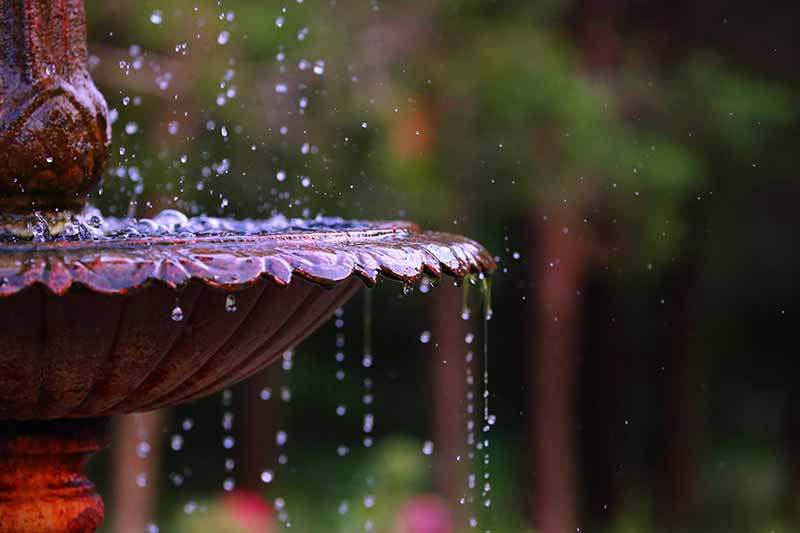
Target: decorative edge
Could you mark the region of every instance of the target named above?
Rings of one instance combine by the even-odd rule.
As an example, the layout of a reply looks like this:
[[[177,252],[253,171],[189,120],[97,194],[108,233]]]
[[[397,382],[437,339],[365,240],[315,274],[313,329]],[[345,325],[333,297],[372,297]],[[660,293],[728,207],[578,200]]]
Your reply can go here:
[[[382,275],[408,283],[417,280],[424,274],[462,278],[469,274],[489,274],[497,267],[494,259],[479,243],[461,236],[436,232],[421,232],[416,225],[406,222],[378,222],[364,230],[295,232],[248,236],[169,238],[0,245],[0,297],[9,297],[28,287],[40,284],[56,295],[64,295],[75,285],[101,294],[122,295],[155,282],[177,289],[193,280],[230,291],[242,289],[267,276],[279,285],[287,286],[295,275],[320,284],[330,286],[355,275],[371,286]]]

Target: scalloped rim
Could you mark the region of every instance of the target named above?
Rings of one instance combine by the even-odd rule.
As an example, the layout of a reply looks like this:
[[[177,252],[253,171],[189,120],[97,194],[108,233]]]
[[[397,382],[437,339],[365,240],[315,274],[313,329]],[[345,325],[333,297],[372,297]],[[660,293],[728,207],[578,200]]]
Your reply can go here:
[[[323,285],[333,285],[354,275],[373,286],[381,275],[407,282],[415,281],[425,273],[438,277],[444,274],[460,278],[472,273],[490,273],[497,267],[494,259],[479,243],[461,236],[436,232],[421,232],[416,224],[402,221],[390,222],[378,221],[363,229],[335,231],[326,230],[290,232],[264,235],[220,236],[185,238],[158,237],[147,239],[0,245],[0,297],[12,295],[30,286],[41,285],[57,295],[64,295],[72,286],[81,286],[101,294],[122,295],[156,281],[177,289],[194,280],[230,291],[241,289],[267,276],[280,285],[289,285],[294,274]]]

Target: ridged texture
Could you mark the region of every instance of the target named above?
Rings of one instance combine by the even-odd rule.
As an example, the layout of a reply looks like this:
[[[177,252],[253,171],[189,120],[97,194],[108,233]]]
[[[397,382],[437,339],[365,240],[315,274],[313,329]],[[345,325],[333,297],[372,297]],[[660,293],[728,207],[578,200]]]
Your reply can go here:
[[[295,275],[330,286],[355,274],[372,285],[380,273],[405,281],[416,280],[426,271],[437,277],[443,273],[461,277],[470,273],[487,272],[496,268],[493,259],[478,243],[464,237],[437,232],[419,232],[415,225],[403,222],[377,223],[369,229],[345,231],[314,231],[251,236],[176,238],[152,238],[145,240],[124,240],[64,242],[46,244],[0,245],[0,297],[11,295],[26,287],[39,284],[60,295],[65,294],[73,284],[79,284],[95,292],[106,294],[123,294],[150,281],[159,281],[170,287],[181,286],[193,278],[215,288],[238,289],[266,276],[279,285],[288,285]]]
[[[418,233],[413,225],[394,223],[360,231],[295,233],[255,237],[205,238],[168,241],[75,243],[0,247],[0,399],[0,420],[35,420],[101,416],[160,408],[207,395],[249,377],[305,338],[367,282],[372,284],[380,273],[409,281],[424,273],[459,276],[494,269],[494,261],[480,245],[462,237],[436,233]],[[172,321],[171,312],[176,305],[182,309],[183,320]],[[234,295],[236,311],[226,310],[226,297]]]
[[[184,402],[234,384],[273,361],[313,331],[364,284],[353,278],[330,288],[299,279],[284,288],[264,279],[235,293],[236,311],[226,311],[226,291],[193,282],[178,293],[163,285],[152,285],[127,296],[102,295],[78,288],[61,298],[38,286],[0,301],[0,364],[0,420],[35,420],[101,416],[149,409]],[[177,302],[185,314],[182,321],[173,321],[170,315]]]

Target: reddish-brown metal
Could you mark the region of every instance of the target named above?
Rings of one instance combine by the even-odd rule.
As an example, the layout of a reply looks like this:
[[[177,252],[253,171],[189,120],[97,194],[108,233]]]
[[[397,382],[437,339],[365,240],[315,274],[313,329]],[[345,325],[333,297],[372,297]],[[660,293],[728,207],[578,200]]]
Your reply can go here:
[[[191,400],[245,379],[306,337],[362,286],[382,274],[408,282],[424,274],[461,276],[494,270],[494,260],[478,243],[459,236],[421,231],[410,223],[377,223],[363,230],[294,232],[266,235],[0,244],[0,533],[94,532],[103,519],[103,503],[82,471],[88,457],[104,445],[104,416],[153,409]],[[83,0],[0,0],[0,221],[13,229],[23,215],[33,209],[68,209],[83,204],[86,192],[99,182],[107,157],[110,134],[107,105],[88,75]],[[171,319],[175,306],[181,309],[179,320]]]
[[[56,294],[65,294],[75,283],[103,294],[122,294],[156,280],[174,288],[194,279],[211,286],[234,290],[247,286],[262,278],[268,278],[280,285],[288,285],[295,275],[326,285],[332,285],[355,275],[372,285],[380,273],[409,283],[426,272],[437,277],[444,273],[459,277],[472,273],[491,272],[496,266],[493,258],[480,244],[461,236],[432,232],[420,232],[416,225],[402,222],[377,223],[366,229],[343,231],[320,231],[225,237],[165,238],[11,245],[0,246],[0,297],[8,296],[33,285],[43,285]]]
[[[0,422],[0,531],[7,533],[87,533],[95,531],[102,521],[104,512],[102,500],[84,474],[84,466],[91,455],[106,445],[105,419],[83,419],[70,421],[32,422]]]
[[[317,328],[364,283],[356,279],[347,280],[330,289],[298,278],[284,288],[264,279],[234,294],[236,311],[225,303],[229,293],[194,281],[178,292],[162,284],[152,284],[126,296],[104,295],[76,287],[64,296],[56,296],[37,286],[0,301],[0,420],[37,420],[103,416],[151,409],[183,402],[211,393],[242,380],[280,356]],[[180,306],[184,318],[177,322],[171,317],[174,306]]]
[[[99,182],[109,152],[110,128],[106,102],[93,83],[87,69],[88,61],[83,0],[0,0],[0,213],[77,206],[85,201],[85,192]]]

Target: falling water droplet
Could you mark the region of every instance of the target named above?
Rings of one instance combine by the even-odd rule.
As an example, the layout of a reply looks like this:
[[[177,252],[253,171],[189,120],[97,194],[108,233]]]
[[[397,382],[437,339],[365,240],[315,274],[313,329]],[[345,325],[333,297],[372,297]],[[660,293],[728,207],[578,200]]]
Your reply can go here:
[[[434,450],[434,443],[431,441],[425,441],[422,448],[422,451],[424,455],[429,456],[433,454]]]
[[[177,305],[172,309],[171,316],[172,320],[176,322],[179,322],[183,320],[184,316],[182,308],[178,305]]]
[[[231,294],[230,294],[226,296],[225,304],[225,308],[226,312],[233,312],[237,311],[237,305],[235,296]]]

